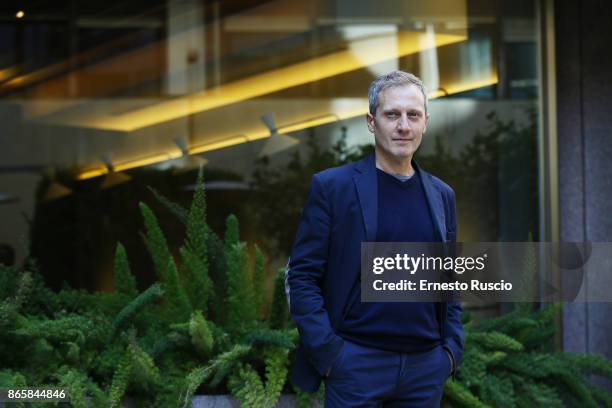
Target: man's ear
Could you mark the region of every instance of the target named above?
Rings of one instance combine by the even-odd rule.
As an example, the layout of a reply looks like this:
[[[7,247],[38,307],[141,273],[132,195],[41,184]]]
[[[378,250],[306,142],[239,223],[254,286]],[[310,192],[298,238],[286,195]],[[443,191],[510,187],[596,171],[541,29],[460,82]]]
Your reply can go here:
[[[370,133],[374,133],[374,117],[368,112],[366,116],[368,131],[369,129]]]
[[[429,123],[430,115],[428,114],[426,114],[425,124],[424,129],[422,133],[423,134],[425,134]]]

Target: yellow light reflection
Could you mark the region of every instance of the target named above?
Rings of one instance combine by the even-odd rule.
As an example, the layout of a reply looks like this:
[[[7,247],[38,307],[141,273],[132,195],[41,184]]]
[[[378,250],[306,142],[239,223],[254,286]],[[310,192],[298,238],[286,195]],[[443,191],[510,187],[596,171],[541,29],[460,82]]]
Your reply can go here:
[[[364,107],[349,111],[337,114],[338,120],[343,120],[348,119],[359,116],[365,115],[369,112],[369,108],[366,103]]]
[[[454,94],[463,92],[484,87],[494,85],[498,83],[498,79],[496,75],[495,75],[487,79],[478,81],[456,84],[454,84],[446,88],[447,94]],[[444,94],[440,95],[435,96],[437,97],[445,96]]]
[[[219,149],[251,141],[246,135],[240,135],[240,136],[229,138],[218,142],[214,142],[196,146],[189,148],[189,154],[191,155]]]
[[[317,118],[307,119],[299,123],[287,125],[279,127],[278,132],[281,134],[289,133],[321,125],[365,115],[369,110],[366,102],[363,107],[349,111],[332,114]],[[268,131],[255,130],[238,136],[234,136],[218,141],[195,146],[189,148],[189,155],[198,154],[265,138],[270,136]],[[428,93],[428,98],[433,99],[449,95],[496,84],[498,80],[495,75],[489,79],[467,83],[452,85],[445,87],[446,92],[440,90]],[[159,163],[180,157],[182,152],[178,152],[164,153],[139,159],[124,162],[114,165],[115,171],[120,171]],[[108,172],[106,168],[101,167],[96,169],[91,169],[81,173],[76,177],[80,180],[83,180],[103,175]]]
[[[141,167],[162,162],[165,161],[175,159],[181,156],[182,154],[180,151],[176,152],[163,153],[135,160],[127,161],[122,163],[114,164],[114,170],[118,172],[134,168]]]
[[[6,81],[18,73],[20,67],[16,66],[12,66],[4,69],[0,69],[0,82]]]
[[[332,53],[281,68],[275,69],[187,96],[170,100],[119,115],[108,115],[96,117],[89,117],[81,123],[77,120],[72,125],[127,132],[242,101],[342,74],[395,58],[401,57],[421,51],[421,37],[423,33],[407,31],[355,41],[351,43],[352,49]],[[434,45],[438,47],[466,40],[465,35],[435,34]],[[397,47],[388,47],[391,35],[396,43]]]
[[[109,171],[105,168],[102,167],[94,169],[85,171],[78,174],[77,179],[80,180],[84,180],[96,177],[107,174],[108,172]]]
[[[113,164],[113,171],[120,172],[126,170],[163,162],[169,160],[175,159],[183,155],[179,150],[178,152],[166,152],[132,160],[125,161],[117,164]],[[78,174],[77,179],[80,180],[85,180],[107,174],[109,172],[105,165],[100,167],[84,171]]]
[[[338,119],[337,115],[330,114],[319,118],[315,118],[302,121],[298,123],[284,126],[278,128],[278,132],[282,134],[287,133],[294,132],[300,130],[325,124],[337,121]]]

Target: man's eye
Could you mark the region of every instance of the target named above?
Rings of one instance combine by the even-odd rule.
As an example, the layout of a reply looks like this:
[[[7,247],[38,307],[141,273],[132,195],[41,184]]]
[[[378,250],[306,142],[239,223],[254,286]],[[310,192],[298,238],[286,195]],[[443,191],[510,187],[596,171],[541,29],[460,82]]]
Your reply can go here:
[[[395,113],[389,113],[388,112],[387,117],[392,118],[396,118],[398,115]]]
[[[421,116],[417,113],[419,112],[409,112],[408,116],[409,115],[411,117],[416,117]]]

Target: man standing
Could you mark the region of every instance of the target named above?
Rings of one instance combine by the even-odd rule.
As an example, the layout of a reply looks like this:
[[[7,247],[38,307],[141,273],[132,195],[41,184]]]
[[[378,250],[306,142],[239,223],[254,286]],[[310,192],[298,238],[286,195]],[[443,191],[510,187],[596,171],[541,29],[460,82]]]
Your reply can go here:
[[[314,174],[286,272],[286,279],[291,315],[299,330],[301,342],[293,358],[291,381],[306,391],[314,392],[325,380],[325,407],[378,406],[409,407],[439,407],[445,380],[456,372],[463,350],[463,329],[460,321],[461,307],[458,302],[360,302],[360,251],[362,242],[454,242],[456,238],[455,195],[448,185],[424,171],[412,159],[428,126],[427,96],[422,82],[414,75],[398,70],[378,78],[370,85],[367,125],[375,140],[375,153],[360,161]]]

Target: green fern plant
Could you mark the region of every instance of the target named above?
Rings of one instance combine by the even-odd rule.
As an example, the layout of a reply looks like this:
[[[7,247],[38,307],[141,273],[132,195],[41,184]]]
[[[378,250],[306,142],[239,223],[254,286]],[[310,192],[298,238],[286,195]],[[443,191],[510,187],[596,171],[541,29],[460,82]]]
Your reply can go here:
[[[213,386],[219,384],[239,363],[243,357],[247,356],[251,349],[251,347],[239,344],[236,344],[229,350],[212,359],[208,365],[195,368],[186,376],[181,397],[182,407],[186,408],[190,406],[191,398],[197,389],[214,373],[215,375],[211,382]]]
[[[201,171],[192,203],[188,210],[152,190],[161,205],[175,215],[185,228],[185,238],[178,251],[179,259],[175,259],[156,216],[147,204],[139,203],[144,226],[143,242],[151,257],[158,281],[139,293],[124,245],[117,243],[114,263],[115,293],[96,293],[66,288],[56,294],[45,287],[34,260],[28,259],[26,271],[0,266],[0,359],[4,364],[0,371],[0,386],[53,385],[68,388],[74,407],[120,406],[127,394],[142,403],[164,408],[185,405],[199,388],[210,392],[226,392],[230,380],[244,373],[244,366],[267,367],[263,399],[265,405],[273,405],[285,383],[289,352],[297,341],[297,330],[272,330],[262,314],[265,309],[265,258],[257,247],[251,260],[245,243],[241,242],[237,217],[228,217],[225,238],[222,242],[206,223],[206,205]]]
[[[269,349],[265,352],[264,365],[265,363],[265,376],[266,380],[265,384],[255,369],[250,364],[242,364],[238,371],[232,374],[229,380],[228,385],[232,393],[241,404],[245,407],[262,408],[273,407],[279,398],[286,381],[288,366],[287,356],[288,350],[283,348]]]
[[[227,220],[226,226],[225,249],[227,265],[227,279],[228,283],[226,300],[227,308],[227,327],[230,332],[237,335],[247,332],[254,327],[257,319],[257,308],[253,286],[252,276],[248,268],[248,256],[245,243],[239,241],[238,220],[234,215],[230,215]]]
[[[265,298],[265,258],[259,247],[255,244],[255,250],[253,272],[253,290],[256,309],[258,320],[264,317]]]
[[[289,311],[285,291],[285,268],[279,268],[279,269],[273,283],[274,287],[273,296],[269,316],[269,324],[271,328],[278,329],[282,329],[287,325],[289,317]]]
[[[136,297],[138,293],[135,278],[131,272],[125,248],[121,243],[117,243],[114,265],[115,279],[115,289],[117,293],[123,294],[130,298]]]
[[[45,385],[67,387],[76,407],[120,406],[126,394],[143,404],[159,407],[188,407],[195,392],[222,393],[229,391],[245,406],[273,406],[286,385],[289,354],[299,340],[299,334],[289,319],[284,287],[284,270],[280,269],[274,278],[271,301],[264,297],[265,258],[257,246],[250,257],[246,244],[241,241],[237,217],[228,216],[224,240],[219,239],[206,223],[205,197],[200,174],[198,187],[188,210],[154,192],[154,197],[185,226],[185,238],[175,259],[154,213],[145,203],[140,206],[145,229],[143,237],[160,282],[139,293],[124,246],[117,244],[114,267],[116,292],[96,293],[66,288],[56,293],[46,287],[34,259],[29,259],[23,269],[0,266],[0,388]],[[612,378],[611,362],[601,356],[553,352],[551,340],[555,330],[554,319],[561,306],[554,304],[541,310],[534,310],[530,304],[518,304],[514,311],[506,315],[476,323],[465,314],[466,347],[456,381],[446,381],[444,404],[457,407],[612,406],[610,393],[591,384],[587,379],[592,373]],[[317,393],[307,394],[295,389],[299,407],[306,407],[321,399],[324,391],[322,386]],[[526,257],[526,267],[533,267],[534,257]]]
[[[543,406],[560,407],[564,406],[611,407],[612,393],[588,382],[588,374],[597,374],[612,378],[612,361],[596,354],[583,355],[570,353],[553,352],[551,345],[554,325],[554,317],[561,307],[560,303],[553,303],[541,310],[533,311],[523,305],[507,315],[477,323],[471,322],[468,314],[464,325],[466,337],[465,350],[456,381],[447,381],[444,393],[445,402],[448,406],[465,407],[524,407]]]
[[[214,339],[210,324],[203,316],[201,312],[198,310],[193,314],[189,323],[189,332],[192,343],[197,352],[204,356],[208,356],[212,352],[214,344]]]
[[[149,206],[141,201],[139,206],[143,219],[146,230],[146,233],[142,234],[142,238],[153,261],[158,278],[162,283],[167,284],[175,279],[175,276],[171,276],[168,270],[169,260],[173,259],[171,254],[165,237],[158,222],[157,218]]]
[[[122,327],[128,320],[142,309],[163,296],[163,291],[160,285],[156,283],[137,296],[120,311],[113,321],[113,327],[115,331]]]

